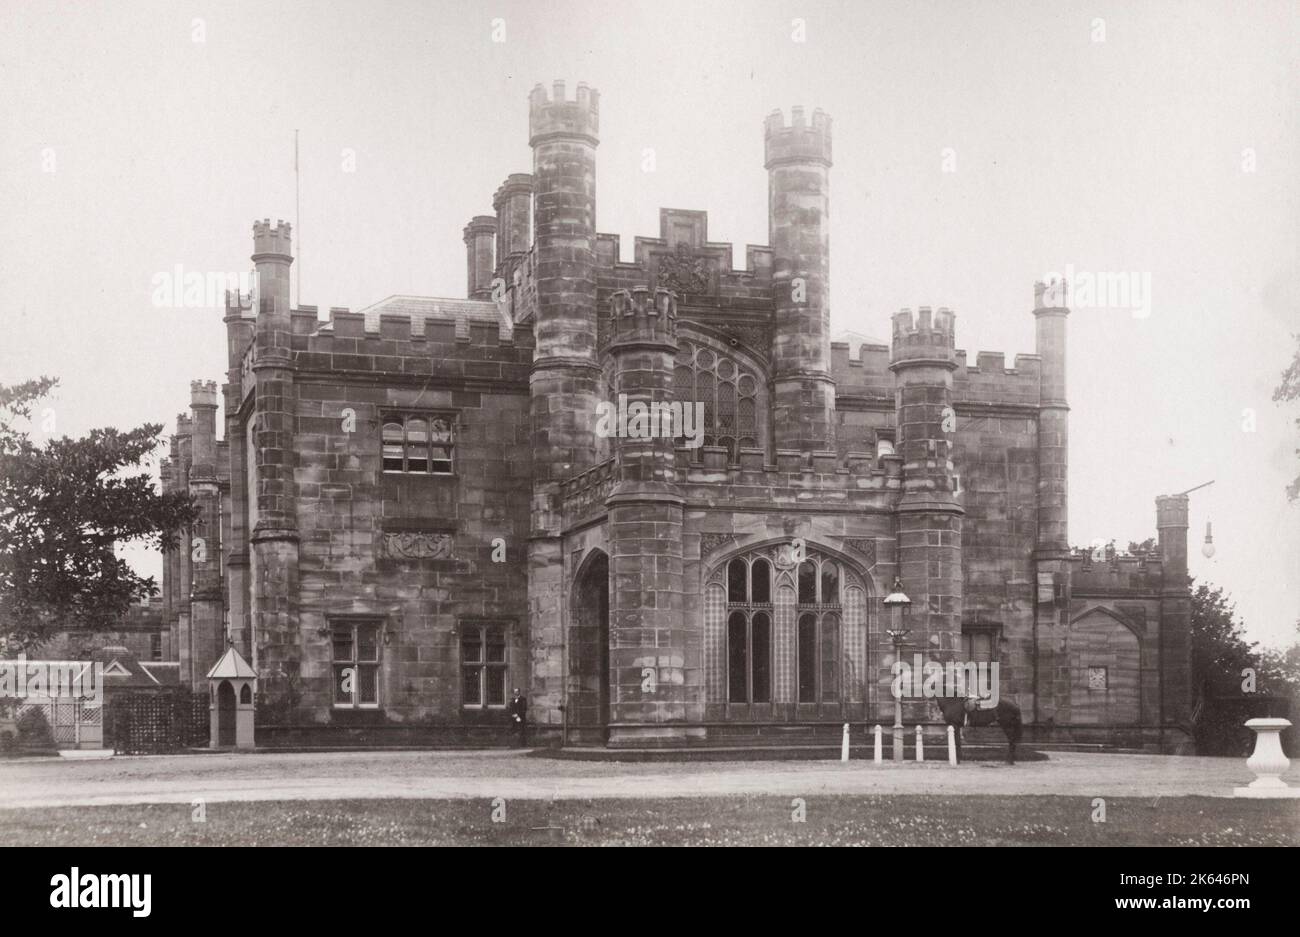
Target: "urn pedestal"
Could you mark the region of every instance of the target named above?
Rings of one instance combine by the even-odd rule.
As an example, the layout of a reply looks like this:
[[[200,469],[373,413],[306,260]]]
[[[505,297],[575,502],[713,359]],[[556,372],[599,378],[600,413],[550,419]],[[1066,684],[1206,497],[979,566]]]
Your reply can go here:
[[[1280,777],[1291,765],[1281,748],[1280,732],[1291,725],[1289,720],[1282,718],[1257,718],[1246,721],[1245,725],[1256,733],[1255,749],[1246,764],[1256,776],[1256,780],[1246,787],[1233,788],[1233,797],[1256,798],[1300,798],[1300,788],[1289,787]]]

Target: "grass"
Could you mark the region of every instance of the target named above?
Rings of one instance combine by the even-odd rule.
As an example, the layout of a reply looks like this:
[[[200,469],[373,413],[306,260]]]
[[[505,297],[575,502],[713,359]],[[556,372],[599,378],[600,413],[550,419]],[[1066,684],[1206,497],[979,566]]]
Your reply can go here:
[[[1093,822],[1097,809],[1090,798],[1053,796],[810,796],[805,799],[805,820],[796,823],[791,798],[763,795],[632,800],[508,801],[501,821],[493,822],[494,803],[488,800],[355,800],[218,803],[205,806],[205,823],[193,820],[194,807],[184,804],[124,805],[0,811],[0,837],[9,844],[52,845],[264,845],[311,846],[382,845],[1057,845],[1085,846],[1168,845],[1175,846],[1300,845],[1300,804],[1199,797],[1150,799],[1106,798],[1104,822]]]

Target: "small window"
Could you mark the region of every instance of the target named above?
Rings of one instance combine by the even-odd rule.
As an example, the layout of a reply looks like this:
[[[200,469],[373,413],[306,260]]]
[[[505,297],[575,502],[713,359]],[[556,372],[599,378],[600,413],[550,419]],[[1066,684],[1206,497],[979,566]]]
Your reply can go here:
[[[455,435],[455,419],[448,415],[410,414],[391,414],[386,418],[382,432],[382,466],[384,472],[414,474],[453,474]]]
[[[151,661],[163,661],[162,642],[162,634],[158,632],[150,633],[150,657]]]
[[[1088,667],[1088,690],[1101,690],[1103,691],[1108,689],[1108,673],[1106,667]]]
[[[995,628],[977,627],[962,631],[962,648],[965,662],[996,662],[999,658],[999,650],[1000,632]]]
[[[335,707],[350,708],[377,708],[379,704],[380,626],[379,622],[360,622],[340,621],[332,623],[333,695]]]
[[[506,625],[496,624],[472,624],[461,626],[462,705],[467,708],[505,707],[507,698],[507,687],[509,669]]]

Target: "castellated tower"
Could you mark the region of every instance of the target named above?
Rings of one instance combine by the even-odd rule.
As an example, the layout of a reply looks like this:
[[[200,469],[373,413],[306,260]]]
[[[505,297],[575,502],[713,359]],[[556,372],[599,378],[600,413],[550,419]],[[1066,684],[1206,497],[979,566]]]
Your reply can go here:
[[[590,466],[595,454],[596,404],[601,395],[601,371],[597,357],[595,246],[595,157],[599,128],[599,93],[579,83],[574,101],[566,99],[564,83],[555,81],[551,98],[539,84],[530,95],[530,142],[534,156],[535,275],[537,304],[534,321],[535,351],[530,376],[530,418],[534,473],[529,546],[529,602],[533,655],[531,698],[542,720],[558,719],[563,697],[563,667],[548,648],[562,646],[563,561],[559,512],[560,482]]]
[[[774,404],[772,417],[777,449],[794,449],[806,452],[835,449],[835,386],[830,374],[829,274],[829,170],[831,166],[831,120],[819,109],[814,111],[810,126],[801,107],[793,107],[788,127],[780,111],[773,112],[765,123],[765,166],[769,174],[769,241],[773,254],[774,330],[772,348],[774,367]]]
[[[620,728],[620,723],[678,723],[687,719],[685,693],[687,636],[682,617],[683,567],[682,548],[683,500],[676,485],[674,436],[682,430],[680,414],[673,414],[673,369],[676,352],[676,299],[670,290],[640,288],[617,291],[611,298],[610,328],[615,403],[620,411],[625,398],[629,415],[625,427],[611,420],[615,436],[614,486],[607,500],[612,587],[610,606],[610,744],[644,739],[645,728]],[[650,729],[657,739],[666,730]]]
[[[206,684],[206,673],[224,650],[223,599],[221,579],[221,507],[216,445],[217,388],[215,382],[192,381],[191,386],[192,434],[189,492],[197,501],[200,515],[193,526],[190,542],[184,546],[191,552],[189,664],[190,671],[180,676],[193,688],[202,689]]]
[[[251,440],[254,451],[256,491],[251,493],[256,504],[257,520],[250,539],[254,556],[251,615],[264,669],[296,678],[300,659],[297,610],[299,554],[299,536],[296,517],[294,427],[295,396],[293,359],[290,344],[289,268],[292,263],[289,224],[281,221],[274,227],[266,220],[254,224],[254,251],[252,258],[257,270],[259,308],[256,322],[253,369],[256,385],[256,408]]]
[[[892,361],[890,368],[895,374],[898,450],[903,462],[903,494],[898,507],[898,564],[904,588],[913,601],[909,643],[933,659],[948,660],[960,649],[963,586],[962,557],[962,508],[957,500],[954,481],[951,431],[955,426],[952,398],[953,373],[957,366],[954,339],[954,316],[946,307],[934,312],[923,306],[914,320],[911,310],[903,310],[893,316]]]
[[[467,251],[467,298],[475,300],[489,300],[492,295],[492,281],[495,269],[495,249],[497,220],[491,216],[476,216],[464,227],[463,236]]]

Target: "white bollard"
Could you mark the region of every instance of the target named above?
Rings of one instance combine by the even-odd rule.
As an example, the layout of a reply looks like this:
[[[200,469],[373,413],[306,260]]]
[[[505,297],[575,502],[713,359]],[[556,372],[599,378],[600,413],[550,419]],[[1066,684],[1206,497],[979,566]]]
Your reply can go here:
[[[916,762],[924,762],[924,739],[922,726],[918,724],[915,729]]]
[[[881,764],[883,760],[882,739],[882,727],[878,724],[874,726],[874,763]]]
[[[1256,776],[1256,780],[1246,787],[1233,788],[1233,797],[1260,798],[1300,798],[1300,788],[1292,788],[1281,779],[1281,775],[1286,772],[1290,764],[1280,744],[1280,732],[1292,724],[1286,718],[1253,718],[1244,724],[1256,733],[1254,751],[1245,764]]]
[[[846,722],[843,726],[842,734],[841,753],[841,762],[848,762],[849,758],[850,742],[850,725]]]
[[[957,766],[957,756],[955,730],[950,724],[947,728],[948,761],[951,766]]]

